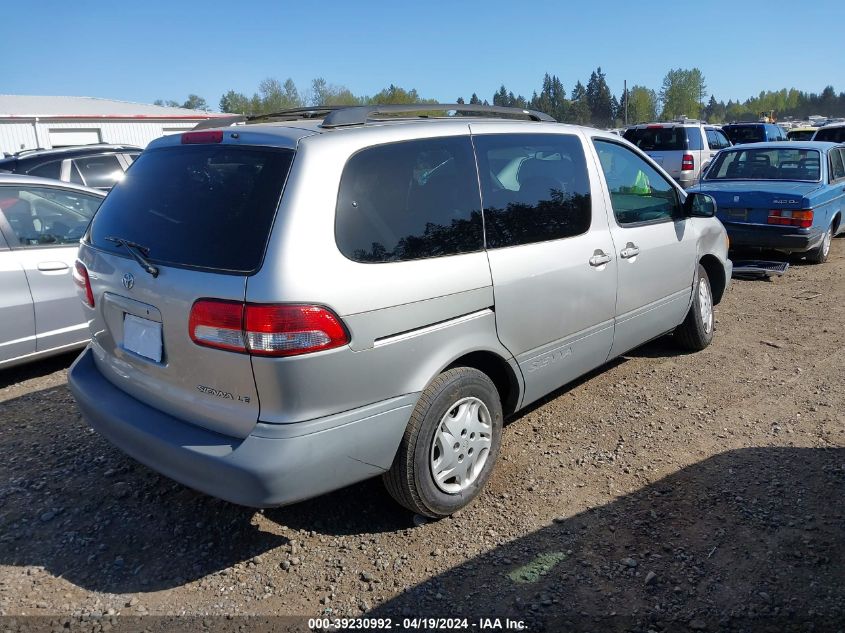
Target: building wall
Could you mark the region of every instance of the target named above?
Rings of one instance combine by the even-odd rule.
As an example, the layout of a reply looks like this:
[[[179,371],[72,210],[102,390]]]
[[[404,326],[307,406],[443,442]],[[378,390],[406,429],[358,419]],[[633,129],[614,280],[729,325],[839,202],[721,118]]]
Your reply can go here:
[[[175,133],[193,128],[198,122],[205,119],[187,120],[183,119],[165,120],[118,120],[104,119],[66,120],[39,118],[38,122],[32,119],[0,119],[0,152],[14,153],[23,149],[43,148],[48,149],[53,147],[50,134],[51,130],[79,131],[81,136],[92,136],[90,132],[97,132],[101,143],[127,144],[145,147],[148,143],[164,134]]]

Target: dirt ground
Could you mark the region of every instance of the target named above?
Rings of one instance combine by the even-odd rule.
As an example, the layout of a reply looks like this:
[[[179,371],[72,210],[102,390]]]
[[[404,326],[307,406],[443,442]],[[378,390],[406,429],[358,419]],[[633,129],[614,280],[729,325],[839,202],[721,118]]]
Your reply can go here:
[[[845,239],[835,240],[830,261],[822,266],[794,264],[784,277],[770,281],[736,281],[718,310],[715,343],[699,354],[680,354],[668,338],[655,341],[554,394],[506,424],[499,464],[485,492],[472,506],[441,522],[426,522],[393,504],[376,479],[288,508],[255,511],[208,498],[160,476],[124,456],[86,426],[66,386],[67,356],[0,373],[0,617],[0,631],[15,616],[50,616],[57,627],[72,621],[108,623],[110,616],[194,615],[208,628],[216,615],[317,615],[391,618],[396,630],[406,617],[471,617],[469,629],[483,628],[481,618],[510,618],[531,630],[656,631],[789,630],[842,631],[845,626],[845,477]]]

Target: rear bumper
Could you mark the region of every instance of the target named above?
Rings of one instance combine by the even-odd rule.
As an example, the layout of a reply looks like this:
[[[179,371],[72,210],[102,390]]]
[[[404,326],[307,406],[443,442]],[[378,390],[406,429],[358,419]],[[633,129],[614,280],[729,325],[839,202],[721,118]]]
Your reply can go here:
[[[279,506],[316,496],[377,475],[389,469],[419,394],[410,394],[334,416],[293,424],[258,424],[250,435],[243,439],[218,434],[170,416],[135,399],[111,384],[97,369],[91,349],[87,348],[70,368],[68,377],[70,388],[89,424],[112,443],[135,459],[162,474],[199,491],[238,504],[255,507]]]
[[[818,246],[821,242],[824,235],[822,231],[811,229],[805,232],[800,232],[796,229],[773,226],[753,226],[723,222],[729,237],[732,249],[743,248],[758,248],[771,249],[789,252],[805,252]]]

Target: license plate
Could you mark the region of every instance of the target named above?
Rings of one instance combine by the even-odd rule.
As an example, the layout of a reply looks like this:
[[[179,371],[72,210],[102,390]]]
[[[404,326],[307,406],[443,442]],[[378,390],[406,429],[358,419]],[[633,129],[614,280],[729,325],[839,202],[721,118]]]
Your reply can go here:
[[[730,220],[747,221],[747,217],[748,213],[746,209],[729,208],[724,210],[724,215],[725,219]]]
[[[162,328],[161,323],[125,313],[124,321],[123,344],[124,349],[157,362],[161,362],[162,354]]]

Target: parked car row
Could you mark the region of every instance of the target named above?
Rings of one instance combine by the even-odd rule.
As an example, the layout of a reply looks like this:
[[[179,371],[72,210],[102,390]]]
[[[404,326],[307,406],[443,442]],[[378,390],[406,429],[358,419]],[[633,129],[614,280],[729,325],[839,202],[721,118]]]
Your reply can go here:
[[[845,142],[845,123],[810,129],[813,142],[800,139],[807,130],[795,129],[787,133],[780,126],[766,122],[730,124],[718,127],[684,119],[676,122],[643,124],[629,127],[622,135],[660,163],[686,190],[709,193],[717,202],[719,219],[725,224],[733,248],[770,249],[803,256],[811,263],[823,263],[828,257],[832,237],[845,231],[841,218],[845,213],[845,197],[842,147],[834,144]]]
[[[444,517],[474,500],[489,477],[498,455],[503,418],[626,351],[667,333],[685,350],[705,349],[714,336],[714,309],[729,287],[732,269],[722,220],[759,221],[754,199],[720,188],[727,183],[789,174],[799,186],[767,199],[766,223],[785,235],[807,235],[807,248],[821,249],[841,227],[842,203],[817,197],[832,176],[838,184],[841,147],[823,143],[733,145],[720,128],[693,122],[636,126],[620,136],[590,128],[558,124],[542,113],[489,106],[447,106],[454,116],[432,119],[433,104],[421,106],[364,106],[301,110],[202,124],[193,131],[157,139],[140,155],[94,214],[101,194],[53,181],[52,186],[92,197],[88,215],[72,206],[77,222],[52,220],[26,189],[34,179],[22,177],[0,202],[8,244],[0,253],[13,263],[43,244],[37,261],[50,262],[65,242],[82,240],[71,270],[77,286],[77,323],[89,328],[90,344],[69,371],[70,387],[90,425],[137,460],[192,488],[238,503],[258,507],[288,504],[380,474],[394,499],[422,516]],[[24,276],[53,273],[69,287],[68,271],[14,263]],[[0,364],[15,362],[4,330]],[[818,232],[825,217],[832,232]]]
[[[54,179],[107,191],[122,178],[124,173],[141,152],[141,148],[127,145],[94,144],[53,149],[44,149],[24,150],[13,155],[0,159],[0,173],[6,172]]]

